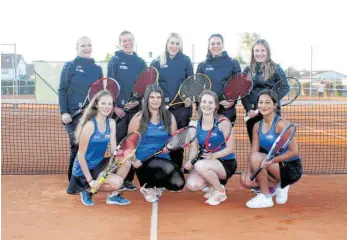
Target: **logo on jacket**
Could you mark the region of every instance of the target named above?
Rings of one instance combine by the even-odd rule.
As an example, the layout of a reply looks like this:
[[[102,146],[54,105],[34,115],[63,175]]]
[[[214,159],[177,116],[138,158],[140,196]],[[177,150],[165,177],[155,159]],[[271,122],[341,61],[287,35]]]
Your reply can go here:
[[[205,71],[213,71],[215,69],[212,67],[207,67],[206,66]]]
[[[83,74],[84,71],[82,67],[83,66],[76,66],[76,71],[78,72],[82,72]]]
[[[164,65],[160,65],[160,68],[168,68],[168,65],[166,64],[162,64]]]
[[[127,70],[128,69],[127,66],[121,65],[120,68],[121,69]]]

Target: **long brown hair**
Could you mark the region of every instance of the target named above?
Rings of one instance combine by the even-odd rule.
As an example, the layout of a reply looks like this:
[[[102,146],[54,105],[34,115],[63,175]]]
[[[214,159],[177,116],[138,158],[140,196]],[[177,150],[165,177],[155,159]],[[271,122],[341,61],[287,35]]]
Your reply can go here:
[[[250,66],[250,74],[252,78],[255,74],[256,76],[257,68],[257,63],[254,57],[254,47],[259,44],[263,45],[265,48],[267,52],[267,56],[266,60],[262,63],[260,65],[260,71],[262,72],[265,79],[266,80],[270,79],[274,74],[276,70],[277,66],[277,64],[272,61],[271,56],[271,51],[269,45],[267,41],[263,39],[260,39],[256,41],[252,47],[251,53]]]
[[[78,144],[82,130],[86,123],[96,116],[98,112],[97,106],[99,101],[100,101],[101,97],[108,96],[110,96],[112,99],[112,94],[108,91],[107,90],[103,90],[103,91],[98,92],[95,96],[91,101],[85,110],[79,122],[75,132],[75,140],[76,144]]]
[[[204,95],[208,95],[213,97],[214,101],[215,101],[216,107],[214,115],[215,118],[217,116],[217,112],[219,109],[219,99],[217,95],[214,91],[209,90],[205,90],[200,94],[199,98],[199,102],[201,103],[201,100]],[[198,114],[197,118],[202,120],[203,115],[201,109],[200,104],[199,105],[198,110]]]
[[[152,84],[147,87],[142,102],[142,109],[140,113],[138,114],[141,114],[140,126],[139,131],[141,134],[143,136],[147,130],[149,122],[150,122],[152,116],[150,110],[149,112],[148,100],[151,93],[154,92],[159,93],[161,96],[161,104],[159,108],[159,116],[161,121],[162,119],[164,128],[170,133],[171,131],[171,114],[166,108],[164,97],[164,93],[160,86],[155,84]]]

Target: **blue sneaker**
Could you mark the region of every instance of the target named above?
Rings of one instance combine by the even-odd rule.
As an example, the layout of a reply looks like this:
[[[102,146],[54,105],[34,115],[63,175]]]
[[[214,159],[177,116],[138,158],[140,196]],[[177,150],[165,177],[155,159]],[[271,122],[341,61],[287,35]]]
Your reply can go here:
[[[116,194],[118,195],[108,195],[106,201],[107,204],[112,204],[123,205],[127,205],[131,203],[130,201],[124,198],[121,194]]]
[[[94,204],[93,199],[92,201],[92,196],[93,194],[89,192],[85,191],[81,192],[80,193],[82,204],[84,204],[86,206],[93,206]]]

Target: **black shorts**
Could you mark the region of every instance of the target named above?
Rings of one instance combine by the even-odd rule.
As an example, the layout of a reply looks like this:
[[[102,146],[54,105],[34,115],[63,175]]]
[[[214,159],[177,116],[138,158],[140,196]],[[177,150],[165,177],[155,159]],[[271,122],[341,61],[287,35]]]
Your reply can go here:
[[[294,183],[300,179],[302,175],[302,168],[301,159],[297,159],[299,160],[296,160],[288,162],[279,162],[280,168],[281,188],[287,187],[286,186]]]
[[[89,184],[87,180],[84,175],[78,176],[76,176],[72,175],[71,177],[67,191],[68,194],[72,194],[79,193],[89,188]],[[91,175],[94,180],[98,178],[99,174],[103,171],[109,162],[109,156],[108,158],[104,158],[100,163],[95,169],[90,169],[90,171]]]
[[[225,170],[226,174],[226,179],[219,179],[219,180],[222,185],[226,185],[226,184],[228,180],[235,172],[237,167],[237,163],[236,159],[225,160],[219,159],[218,159],[222,164]]]

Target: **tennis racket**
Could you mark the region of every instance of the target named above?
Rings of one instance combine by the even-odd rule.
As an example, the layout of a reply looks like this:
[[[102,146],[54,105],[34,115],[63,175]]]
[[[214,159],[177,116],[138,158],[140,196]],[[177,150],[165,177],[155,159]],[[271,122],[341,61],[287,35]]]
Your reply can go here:
[[[168,151],[178,150],[177,149],[186,147],[187,146],[191,144],[196,138],[197,131],[196,127],[192,126],[188,126],[178,130],[168,139],[163,147],[158,151],[147,158],[142,162],[144,162],[162,153],[165,147]]]
[[[79,109],[73,113],[71,115],[72,120],[74,118],[83,112],[83,111],[91,101],[98,92],[104,90],[108,90],[111,94],[113,97],[114,102],[118,97],[120,92],[120,87],[117,81],[111,78],[107,77],[106,78],[102,78],[93,83],[90,88],[89,87],[88,93],[83,103],[79,103]]]
[[[264,161],[270,161],[275,157],[281,154],[287,148],[291,141],[294,137],[295,136],[296,128],[295,124],[289,124],[281,133],[277,138],[273,144]],[[260,167],[251,175],[250,180],[253,181],[260,172],[263,169]]]
[[[144,94],[147,87],[152,84],[157,83],[158,83],[159,74],[156,68],[152,67],[147,67],[139,74],[135,82],[133,87],[133,91],[130,98],[127,102],[131,102],[139,100]],[[123,109],[125,111],[129,110],[124,106]]]
[[[198,161],[199,161],[201,157],[204,152],[211,152],[211,153],[219,151],[226,143],[229,139],[231,135],[232,131],[232,125],[230,121],[226,118],[225,117],[218,119],[218,120],[209,131],[205,140],[204,144],[200,149],[198,153],[195,158],[191,160],[191,164],[193,165]],[[225,126],[222,128],[227,129],[227,134],[222,137],[218,137],[216,132],[214,131],[216,128],[220,128],[221,126]]]
[[[141,134],[138,132],[131,132],[123,139],[122,140],[117,147],[113,155],[111,156],[108,164],[101,174],[99,176],[97,180],[100,186],[105,182],[110,173],[114,172],[117,168],[127,161],[133,158],[134,155],[138,146],[139,146],[141,139]],[[95,193],[99,190],[95,187],[91,189],[91,193]]]
[[[280,99],[279,105],[281,106],[285,106],[290,104],[296,100],[297,98],[301,93],[301,84],[296,78],[292,77],[287,77],[287,81],[286,79],[282,79],[275,84],[272,88],[272,90],[277,94],[279,101]],[[250,118],[251,117],[247,116],[243,119],[247,122]],[[259,112],[258,108],[255,112],[257,115]]]
[[[187,98],[191,98],[189,99],[194,102],[198,100],[199,95],[205,90],[210,90],[212,85],[211,81],[208,76],[200,73],[197,73],[185,79],[180,86],[180,87],[173,101],[168,105],[165,107],[168,109],[174,105],[183,104]]]
[[[252,89],[253,85],[253,81],[251,80],[247,74],[242,73],[238,73],[230,78],[225,84],[222,91],[220,95],[221,99],[229,101],[234,101],[234,102],[243,98],[249,94]]]

